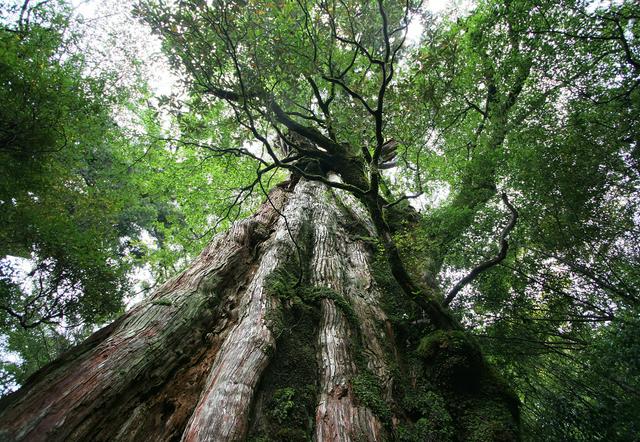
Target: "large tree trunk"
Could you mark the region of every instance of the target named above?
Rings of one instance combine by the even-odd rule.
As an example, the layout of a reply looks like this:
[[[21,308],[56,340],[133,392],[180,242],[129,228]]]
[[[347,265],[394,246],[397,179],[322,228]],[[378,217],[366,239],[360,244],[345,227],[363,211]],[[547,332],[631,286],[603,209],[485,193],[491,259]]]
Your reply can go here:
[[[413,354],[418,341],[407,332],[403,344],[397,346],[393,325],[382,307],[386,299],[400,294],[375,280],[373,228],[365,210],[350,195],[328,191],[323,185],[302,180],[290,188],[278,187],[254,216],[236,223],[229,231],[217,236],[185,272],[163,285],[148,299],[39,372],[20,389],[0,402],[0,440],[56,441],[173,440],[177,441],[292,440],[344,441],[389,440],[401,435],[451,441],[468,434],[467,416],[479,405],[457,408],[446,405],[467,392],[448,396],[448,383],[439,378],[433,362],[443,358],[441,349],[449,335],[433,337]],[[513,406],[499,425],[505,440],[516,438]],[[503,391],[491,390],[498,399],[489,402],[501,413],[508,409],[509,401]],[[483,368],[464,375],[495,384]],[[431,415],[437,401],[443,402],[444,418]],[[407,406],[404,402],[414,396],[431,403]],[[474,401],[487,395],[484,388],[482,394],[471,395]],[[435,372],[436,382],[429,384],[428,375]],[[421,362],[420,353],[432,362]]]

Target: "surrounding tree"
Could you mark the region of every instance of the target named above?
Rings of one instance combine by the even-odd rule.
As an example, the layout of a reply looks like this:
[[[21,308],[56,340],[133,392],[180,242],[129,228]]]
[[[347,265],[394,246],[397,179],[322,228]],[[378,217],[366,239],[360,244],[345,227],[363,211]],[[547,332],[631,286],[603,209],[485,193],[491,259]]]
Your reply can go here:
[[[88,281],[110,282],[98,270],[117,261],[95,251],[95,237],[103,238],[110,254],[131,234],[113,227],[141,228],[141,222],[99,224],[139,208],[143,189],[161,189],[156,203],[173,212],[152,211],[157,244],[167,263],[188,255],[187,241],[200,244],[261,197],[264,201],[256,212],[219,233],[190,265],[125,314],[32,375],[19,390],[0,401],[0,435],[11,440],[436,440],[634,440],[640,429],[638,223],[640,81],[639,8],[633,1],[602,5],[585,1],[478,1],[467,10],[434,17],[417,1],[179,1],[143,0],[135,11],[161,38],[165,54],[186,88],[184,94],[163,98],[172,127],[168,131],[146,110],[145,129],[160,157],[146,150],[138,163],[154,171],[137,180],[113,177],[116,159],[130,151],[121,131],[101,129],[112,119],[87,80],[76,66],[59,78],[83,83],[52,95],[50,82],[74,59],[56,59],[31,40],[61,27],[35,28],[20,15],[16,29],[5,29],[7,55],[29,50],[40,56],[8,58],[7,100],[34,96],[14,108],[52,122],[34,125],[21,112],[9,111],[7,170],[2,202],[16,218],[2,233],[3,243],[25,246],[53,276],[60,256],[77,256],[83,267],[68,258],[64,270],[79,269],[83,302],[70,302],[101,314],[113,311],[96,303],[123,299],[100,285],[94,293]],[[65,149],[65,133],[81,132],[75,150]],[[23,63],[34,63],[41,78],[25,79]],[[42,292],[43,309],[57,306],[53,293]],[[64,157],[38,151],[38,146],[58,146]],[[25,298],[16,283],[6,283],[6,293]],[[88,162],[83,142],[100,161]],[[406,38],[417,27],[423,29],[420,39]],[[42,210],[65,214],[48,221]],[[9,92],[23,83],[29,86],[23,94]],[[72,311],[90,324],[99,319]],[[195,204],[175,197],[192,193]],[[122,204],[105,208],[102,197]],[[7,296],[7,311],[20,303]],[[59,113],[81,108],[80,117]],[[126,185],[112,189],[115,178]]]
[[[78,38],[70,29],[67,10],[64,6],[48,2],[30,5],[26,1],[23,6],[2,6],[0,93],[3,104],[0,119],[0,221],[0,254],[23,258],[3,259],[0,263],[0,317],[7,350],[21,354],[22,363],[2,363],[3,390],[23,381],[36,368],[53,359],[66,340],[52,328],[53,324],[101,323],[122,311],[122,297],[127,291],[126,271],[130,264],[123,258],[127,248],[119,238],[133,234],[134,225],[126,220],[126,207],[132,205],[137,188],[125,178],[125,164],[134,153],[110,117],[110,106],[123,97],[105,93],[110,83],[110,76],[86,77],[81,74],[85,66],[83,55],[71,50]]]

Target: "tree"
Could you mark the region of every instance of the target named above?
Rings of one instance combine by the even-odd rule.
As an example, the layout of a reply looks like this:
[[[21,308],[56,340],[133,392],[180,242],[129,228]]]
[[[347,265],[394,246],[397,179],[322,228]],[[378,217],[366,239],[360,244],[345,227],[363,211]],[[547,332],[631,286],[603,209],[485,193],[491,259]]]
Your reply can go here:
[[[482,347],[508,378],[516,379],[528,370],[552,376],[552,369],[534,363],[569,359],[577,354],[571,345],[608,331],[597,326],[598,321],[624,320],[638,305],[633,237],[636,227],[638,89],[637,6],[628,3],[599,9],[582,2],[479,2],[469,15],[438,22],[412,2],[223,2],[185,1],[172,4],[145,0],[137,11],[163,38],[166,53],[189,87],[189,96],[178,109],[179,146],[197,146],[217,156],[255,163],[258,178],[235,194],[236,203],[258,188],[266,199],[257,212],[217,236],[188,269],[159,288],[148,299],[31,377],[20,390],[2,400],[0,422],[6,438],[65,440],[245,440],[518,440],[521,436],[519,402],[529,407],[554,406],[539,390],[557,391],[568,385],[559,380],[537,380],[534,389],[516,381],[519,398],[496,371],[469,328],[489,339]],[[451,188],[446,203],[417,214],[408,204],[407,184],[419,192]],[[522,360],[490,339],[523,339],[517,350],[553,349]],[[423,43],[406,47],[407,28],[417,20],[425,22]],[[590,364],[601,365],[608,354],[632,370],[632,352],[599,352]],[[628,398],[637,397],[637,382],[613,375]],[[268,176],[286,170],[291,176],[268,193]],[[635,427],[631,424],[608,433],[622,441]],[[580,396],[588,412],[602,396]],[[453,269],[463,269],[448,291],[443,289]],[[579,422],[548,434],[576,434]],[[601,342],[630,342],[633,331]],[[527,410],[525,425],[540,424]],[[260,142],[262,155],[249,141]],[[232,139],[235,145],[213,142]]]
[[[115,120],[114,110],[130,105],[146,93],[143,85],[136,89],[121,86],[113,71],[104,65],[101,71],[93,70],[88,55],[77,50],[83,36],[77,22],[72,21],[69,7],[61,2],[27,2],[0,6],[0,75],[2,108],[0,115],[0,266],[0,325],[3,337],[3,348],[20,354],[23,364],[1,362],[0,367],[4,381],[2,393],[13,383],[21,383],[37,368],[55,357],[58,349],[70,345],[65,337],[84,332],[115,318],[124,310],[123,296],[130,292],[129,273],[144,252],[138,241],[141,231],[149,231],[152,238],[158,236],[161,229],[154,226],[163,219],[163,227],[178,217],[165,192],[149,190],[149,177],[166,157],[158,147],[137,137]],[[140,125],[153,126],[145,116],[148,111],[138,109]]]

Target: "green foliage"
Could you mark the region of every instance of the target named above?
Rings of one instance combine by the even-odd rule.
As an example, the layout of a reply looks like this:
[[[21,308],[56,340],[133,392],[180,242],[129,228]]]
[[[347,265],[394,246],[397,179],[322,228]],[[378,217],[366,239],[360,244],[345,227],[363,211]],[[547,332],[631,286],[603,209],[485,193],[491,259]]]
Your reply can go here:
[[[104,324],[124,310],[123,298],[132,291],[131,278],[144,267],[158,283],[177,273],[206,243],[218,229],[227,227],[231,220],[246,212],[241,207],[229,208],[241,183],[254,174],[252,162],[230,156],[212,155],[193,146],[169,144],[157,109],[148,106],[155,101],[142,78],[127,79],[136,87],[121,87],[119,76],[137,76],[136,60],[130,60],[131,72],[110,72],[108,65],[93,70],[94,61],[78,50],[86,41],[82,23],[76,21],[65,1],[29,3],[20,23],[20,4],[0,6],[0,98],[3,102],[0,118],[0,256],[21,257],[0,260],[0,329],[6,337],[25,332],[24,340],[30,339],[31,328],[43,337],[51,335],[49,324],[63,324],[67,327]],[[233,131],[204,129],[188,113],[171,119],[182,131],[229,144]],[[25,345],[12,348],[19,356],[26,374],[43,364]],[[219,110],[213,105],[208,118],[217,118]],[[245,205],[256,203],[255,199],[242,198]]]
[[[444,131],[438,135],[436,148],[415,158],[429,177],[446,182],[452,191],[440,207],[427,208],[419,231],[409,229],[398,238],[419,269],[430,269],[442,286],[451,286],[478,263],[496,254],[498,232],[506,218],[491,191],[491,181],[507,192],[521,215],[511,236],[509,257],[499,266],[488,270],[455,298],[455,313],[477,333],[492,362],[515,388],[523,402],[524,436],[529,440],[631,440],[640,422],[628,403],[639,400],[634,378],[614,375],[621,366],[627,373],[636,372],[628,343],[617,345],[621,352],[600,346],[600,337],[628,329],[629,311],[638,314],[638,262],[637,137],[640,111],[638,97],[637,6],[633,1],[598,7],[570,1],[554,2],[523,2],[481,2],[471,14],[435,28],[420,51],[421,62],[411,80],[419,100],[412,100],[432,115],[425,123]],[[530,69],[527,78],[511,108],[505,108],[520,68]],[[595,364],[593,358],[608,358],[608,366]],[[611,410],[624,407],[619,414],[604,411],[603,404]],[[493,104],[489,92],[493,83],[496,87]],[[594,364],[602,368],[597,374],[589,371]],[[526,59],[535,60],[530,68]]]
[[[132,224],[121,222],[120,211],[128,205],[134,205],[131,195],[135,196],[136,190],[119,170],[127,160],[126,141],[110,115],[110,105],[121,98],[106,93],[107,77],[88,78],[82,75],[84,63],[81,54],[70,54],[64,49],[75,36],[67,36],[68,25],[64,11],[51,6],[43,6],[37,21],[33,18],[28,28],[17,31],[6,28],[0,29],[0,98],[4,104],[1,111],[0,186],[0,233],[1,255],[10,254],[35,259],[40,281],[33,291],[41,296],[62,298],[51,311],[41,305],[15,312],[24,318],[24,324],[37,324],[42,316],[47,320],[65,315],[71,320],[100,321],[119,311],[126,283],[128,263],[120,257],[126,251],[119,239],[134,232]],[[22,301],[29,305],[29,296],[19,289],[2,292],[2,304],[12,310]],[[10,269],[3,265],[2,278],[4,287],[13,286]]]
[[[50,326],[25,329],[18,328],[9,330],[3,337],[3,354],[0,363],[0,395],[7,394],[26,381],[29,376],[44,365],[52,361],[62,353],[67,350],[76,342],[85,338],[91,334],[92,330],[87,327],[71,330],[60,330]]]
[[[635,391],[638,387],[637,344],[638,323],[637,316],[630,317],[628,312],[622,312],[618,320],[594,330],[592,346],[586,348],[565,345],[565,340],[559,338],[542,340],[548,331],[537,322],[529,321],[529,327],[535,327],[536,334],[519,342],[517,354],[510,348],[513,344],[506,340],[494,339],[488,340],[488,348],[496,364],[514,384],[523,400],[524,423],[528,440],[539,440],[544,437],[560,440],[605,440],[626,441],[633,440],[637,431],[638,413]],[[544,420],[539,417],[540,413],[544,413]]]
[[[383,397],[379,379],[371,372],[361,367],[359,374],[352,378],[350,382],[355,396],[359,402],[368,408],[385,423],[389,424],[391,417],[391,411],[389,406]]]
[[[22,257],[0,260],[0,328],[4,337],[3,354],[2,371],[10,377],[3,384],[13,389],[37,369],[86,334],[80,331],[110,320],[123,311],[123,298],[130,288],[128,276],[137,250],[132,242],[157,214],[157,208],[143,200],[139,174],[145,168],[135,165],[141,148],[114,119],[113,111],[131,101],[133,91],[114,87],[115,75],[107,70],[87,76],[88,61],[75,49],[82,37],[70,21],[70,10],[63,1],[31,3],[19,22],[13,23],[4,16],[18,17],[20,8],[4,5],[0,9],[3,23],[0,29],[0,98],[3,103],[0,116],[0,258],[9,255]],[[53,328],[58,323],[71,330]]]
[[[289,417],[295,405],[294,398],[296,393],[295,389],[288,387],[283,388],[275,391],[271,403],[272,407],[269,412],[270,417],[280,424],[284,423]]]

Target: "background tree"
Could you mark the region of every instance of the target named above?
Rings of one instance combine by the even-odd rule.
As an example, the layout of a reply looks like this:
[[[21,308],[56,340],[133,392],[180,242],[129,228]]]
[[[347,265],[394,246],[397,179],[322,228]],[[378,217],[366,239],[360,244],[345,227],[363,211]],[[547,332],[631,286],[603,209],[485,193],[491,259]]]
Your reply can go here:
[[[0,188],[2,211],[1,254],[31,259],[29,280],[20,282],[15,260],[3,260],[1,266],[1,319],[8,349],[27,355],[27,364],[3,364],[3,375],[13,382],[21,382],[40,365],[56,355],[56,350],[42,349],[60,347],[44,337],[53,333],[58,340],[63,336],[51,328],[52,324],[101,323],[122,311],[122,297],[128,288],[126,272],[130,265],[124,257],[127,247],[119,241],[121,237],[134,234],[134,224],[125,221],[122,213],[125,207],[132,204],[136,188],[126,179],[127,143],[110,116],[110,105],[123,98],[105,93],[110,83],[109,76],[90,78],[83,76],[84,58],[70,49],[76,42],[77,35],[70,34],[67,9],[53,2],[32,4],[25,3],[12,7],[3,5],[2,49],[1,92],[4,105],[0,119],[2,184]]]

